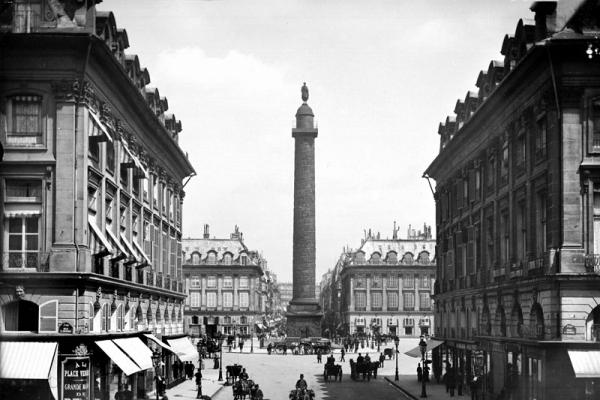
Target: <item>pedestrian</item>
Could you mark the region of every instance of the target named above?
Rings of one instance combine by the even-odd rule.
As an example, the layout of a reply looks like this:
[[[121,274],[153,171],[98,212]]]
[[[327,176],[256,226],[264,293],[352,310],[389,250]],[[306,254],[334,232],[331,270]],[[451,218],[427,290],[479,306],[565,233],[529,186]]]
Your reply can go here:
[[[133,392],[129,389],[129,385],[127,384],[124,385],[123,394],[123,400],[133,400]]]
[[[317,363],[322,363],[322,357],[321,350],[319,349],[317,349]]]
[[[286,355],[287,355],[287,346],[285,343],[283,346],[283,354]]]
[[[455,371],[453,367],[450,367],[447,372],[446,374],[447,386],[450,393],[450,397],[454,397],[455,390],[456,386],[456,378]]]
[[[240,353],[242,353],[244,345],[244,341],[242,340],[240,340],[239,345]]]
[[[341,350],[341,353],[340,362],[345,362],[345,354],[346,352],[343,347]]]
[[[200,369],[199,368],[195,375],[195,381],[197,388],[197,399],[201,399],[202,397],[202,374]]]
[[[418,382],[421,382],[423,377],[423,370],[420,364],[421,363],[418,363],[417,372],[417,376]]]
[[[469,384],[470,388],[471,396],[471,400],[478,400],[478,391],[479,381],[477,376],[474,376],[471,380]]]
[[[385,357],[383,353],[384,352],[381,352],[379,357],[380,367],[382,367],[383,369]]]
[[[424,382],[429,382],[429,377],[430,369],[426,362],[423,371],[423,379],[426,381]]]
[[[272,349],[272,345],[270,342],[267,346],[267,351],[269,355],[271,355]]]
[[[459,369],[456,374],[456,380],[458,396],[462,396],[463,394],[463,375],[461,371]]]

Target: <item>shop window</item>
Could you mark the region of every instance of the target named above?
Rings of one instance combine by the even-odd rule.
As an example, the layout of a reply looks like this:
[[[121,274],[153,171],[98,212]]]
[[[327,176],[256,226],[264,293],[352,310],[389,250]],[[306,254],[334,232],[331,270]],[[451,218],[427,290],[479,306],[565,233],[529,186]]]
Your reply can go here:
[[[35,146],[43,143],[42,104],[42,97],[33,95],[19,95],[8,98],[7,107],[7,116],[8,128],[6,140],[7,145],[12,146]]]
[[[24,300],[17,300],[4,305],[2,309],[4,324],[4,331],[15,331],[38,332],[39,325],[39,310],[38,305],[32,302]]]

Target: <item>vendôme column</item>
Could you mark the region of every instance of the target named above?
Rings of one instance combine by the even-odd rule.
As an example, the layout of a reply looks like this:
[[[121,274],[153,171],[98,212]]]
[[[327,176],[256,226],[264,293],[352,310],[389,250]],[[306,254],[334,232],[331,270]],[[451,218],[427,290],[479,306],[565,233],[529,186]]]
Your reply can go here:
[[[312,110],[306,102],[309,96],[307,87],[305,82],[301,89],[303,102],[296,114],[296,128],[292,128],[292,135],[295,140],[294,202],[293,249],[293,296],[289,304],[287,312],[287,337],[308,337],[321,336],[320,324],[322,315],[315,292],[315,158],[314,143],[319,131],[314,126],[314,115]]]

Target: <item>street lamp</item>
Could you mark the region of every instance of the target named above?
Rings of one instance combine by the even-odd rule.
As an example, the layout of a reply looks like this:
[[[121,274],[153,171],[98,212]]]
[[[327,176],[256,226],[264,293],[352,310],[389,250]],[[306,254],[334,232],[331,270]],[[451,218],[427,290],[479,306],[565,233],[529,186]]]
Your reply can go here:
[[[218,340],[219,340],[220,359],[219,366],[219,372],[218,381],[223,381],[222,370],[222,346],[224,337],[222,333],[223,332],[219,332]]]
[[[397,381],[399,380],[398,367],[398,353],[399,337],[397,336],[396,335],[394,339],[396,350],[396,355],[395,353],[396,362],[395,377],[395,381]]]
[[[422,357],[423,369],[425,371],[427,371],[427,362],[426,358],[427,348],[427,344],[425,340],[423,335],[421,335],[419,345]],[[425,398],[427,397],[426,388],[426,374],[424,374],[422,380],[422,389],[421,396],[419,397]]]
[[[199,359],[199,369],[201,372],[202,366],[202,341],[200,338],[197,343],[197,348]],[[202,396],[202,383],[201,374],[197,386],[197,398],[201,398]]]
[[[254,327],[252,324],[250,332],[250,337],[251,347],[250,352],[253,353],[253,341],[254,331]]]

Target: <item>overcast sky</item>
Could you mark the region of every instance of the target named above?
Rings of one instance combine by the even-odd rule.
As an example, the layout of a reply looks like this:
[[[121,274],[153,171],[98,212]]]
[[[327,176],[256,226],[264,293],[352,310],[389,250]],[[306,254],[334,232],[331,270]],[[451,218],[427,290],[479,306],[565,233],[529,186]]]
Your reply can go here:
[[[212,236],[227,237],[238,224],[248,247],[261,251],[281,281],[292,281],[293,180],[294,144],[291,134],[295,113],[301,102],[300,86],[306,81],[310,91],[309,105],[313,109],[319,130],[316,146],[317,284],[326,270],[333,267],[344,246],[358,247],[364,230],[370,228],[384,237],[392,235],[393,221],[399,223],[402,238],[410,224],[421,230],[424,222],[434,227],[435,210],[432,194],[422,174],[439,150],[438,124],[454,110],[456,100],[475,88],[476,77],[492,58],[501,60],[500,49],[505,33],[513,34],[519,18],[533,18],[528,1],[504,0],[363,0],[218,0],[212,1],[190,0],[104,0],[97,8],[114,11],[118,28],[126,28],[131,47],[125,52],[139,54],[141,65],[149,69],[151,81],[168,100],[170,109],[183,124],[180,145],[188,154],[197,174],[186,187],[184,207],[184,237],[201,237],[203,224],[209,224]]]

